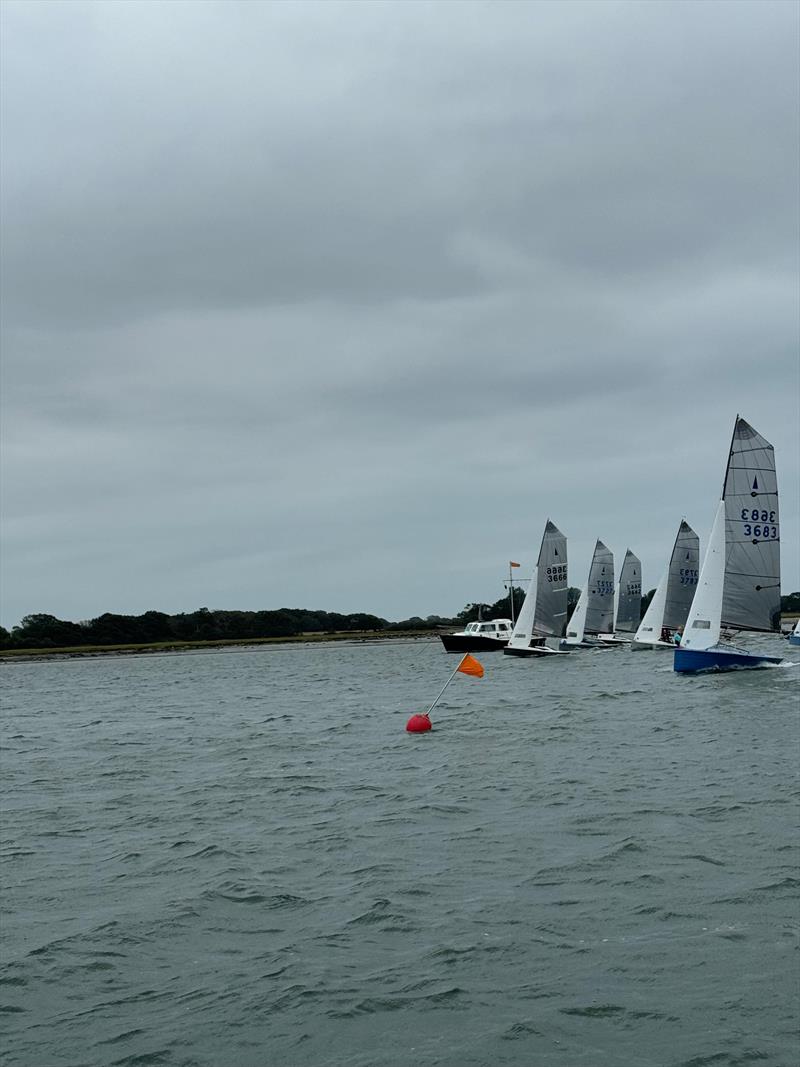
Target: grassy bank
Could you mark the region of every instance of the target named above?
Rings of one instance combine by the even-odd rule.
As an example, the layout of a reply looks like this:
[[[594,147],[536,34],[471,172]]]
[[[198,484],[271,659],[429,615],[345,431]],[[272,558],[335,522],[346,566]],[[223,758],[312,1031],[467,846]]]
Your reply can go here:
[[[429,630],[403,631],[347,631],[331,633],[313,633],[276,637],[227,639],[204,641],[177,641],[131,644],[17,649],[0,650],[0,660],[24,659],[50,657],[74,657],[110,654],[140,654],[235,647],[297,643],[318,643],[350,640],[361,641],[386,640],[405,638],[435,637],[437,632]]]

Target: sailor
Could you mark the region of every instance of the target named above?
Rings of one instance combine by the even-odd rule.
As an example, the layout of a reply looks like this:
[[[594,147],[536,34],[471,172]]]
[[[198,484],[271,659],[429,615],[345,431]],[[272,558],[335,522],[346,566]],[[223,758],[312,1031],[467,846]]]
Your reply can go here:
[[[673,635],[673,641],[676,646],[679,646],[681,642],[682,632],[682,627],[678,627]]]

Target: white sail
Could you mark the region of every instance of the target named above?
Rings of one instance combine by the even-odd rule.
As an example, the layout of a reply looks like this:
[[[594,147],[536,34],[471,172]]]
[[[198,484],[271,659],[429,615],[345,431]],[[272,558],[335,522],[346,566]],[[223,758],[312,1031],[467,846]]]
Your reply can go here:
[[[515,624],[513,633],[508,645],[511,648],[529,648],[533,627],[533,623],[536,601],[539,570],[538,564],[534,569],[523,604]]]
[[[697,584],[699,563],[699,537],[686,522],[682,520],[677,534],[668,566],[661,578],[634,637],[634,645],[659,642],[664,628],[672,630],[685,625],[694,592]]]
[[[549,519],[545,527],[538,558],[521,611],[509,644],[510,648],[529,648],[533,634],[540,636],[557,636],[562,632],[566,616],[568,587],[567,578],[567,555],[566,538]]]
[[[712,531],[680,645],[681,649],[704,650],[717,644],[720,636],[722,603],[725,578],[726,540],[725,500],[721,499],[718,506]]]
[[[660,641],[663,628],[663,622],[669,576],[669,567],[663,574],[647,609],[634,636],[633,643],[651,643]]]
[[[629,633],[635,632],[640,622],[641,602],[641,562],[629,548],[627,549],[615,594],[614,630],[618,632]]]
[[[588,605],[588,596],[587,589],[585,586],[581,591],[578,602],[568,623],[566,635],[564,641],[565,644],[579,644],[583,642],[585,633],[585,627]]]

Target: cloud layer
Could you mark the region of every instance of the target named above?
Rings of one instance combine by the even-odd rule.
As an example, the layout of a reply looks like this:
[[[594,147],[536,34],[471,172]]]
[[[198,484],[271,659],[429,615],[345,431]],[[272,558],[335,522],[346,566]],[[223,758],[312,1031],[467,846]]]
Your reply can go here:
[[[798,547],[798,8],[784,3],[358,4],[23,4],[10,0],[2,8],[3,619],[7,627],[34,610],[83,619],[101,612],[297,606],[402,616],[455,613],[470,599],[497,599],[508,558],[532,565],[547,516],[570,537],[571,583],[581,585],[595,538],[641,555],[646,588],[656,585],[682,515],[706,538],[737,411],[776,445],[782,494],[784,589],[799,587]]]

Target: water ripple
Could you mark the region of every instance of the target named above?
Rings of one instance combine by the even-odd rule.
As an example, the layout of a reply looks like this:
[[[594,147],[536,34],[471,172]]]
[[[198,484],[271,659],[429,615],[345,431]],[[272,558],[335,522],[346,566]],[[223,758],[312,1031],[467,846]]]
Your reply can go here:
[[[797,909],[798,725],[793,671],[686,680],[645,654],[577,655],[544,664],[487,656],[485,679],[456,679],[436,710],[431,734],[412,738],[403,731],[408,714],[426,708],[453,666],[436,641],[418,641],[28,663],[0,667],[3,703],[0,845],[4,950],[0,976],[5,1061],[9,1067],[284,1063],[293,1067],[486,1067],[598,1067],[695,1067],[796,1062],[795,1005],[800,939]]]

